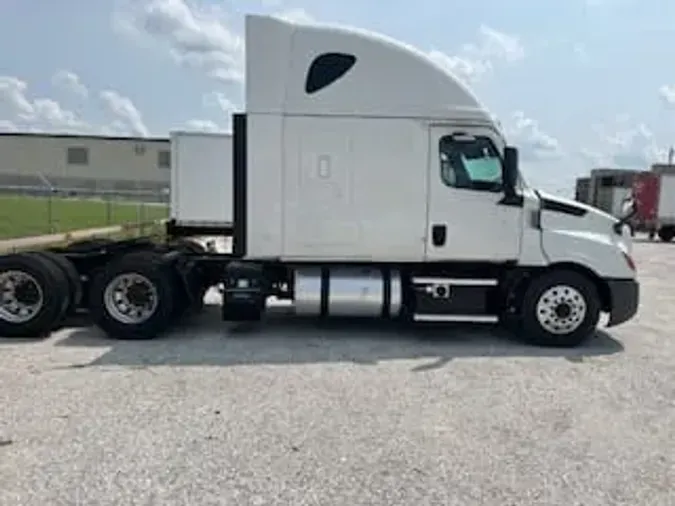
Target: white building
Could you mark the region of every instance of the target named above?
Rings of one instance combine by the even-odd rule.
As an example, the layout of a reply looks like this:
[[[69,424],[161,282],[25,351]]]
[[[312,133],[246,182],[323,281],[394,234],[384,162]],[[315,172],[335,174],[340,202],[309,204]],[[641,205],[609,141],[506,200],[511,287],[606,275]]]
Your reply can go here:
[[[0,133],[0,187],[15,186],[51,186],[60,188],[83,189],[97,191],[153,191],[168,187],[170,179],[170,140],[166,138],[147,138],[84,136],[79,135],[19,133]]]

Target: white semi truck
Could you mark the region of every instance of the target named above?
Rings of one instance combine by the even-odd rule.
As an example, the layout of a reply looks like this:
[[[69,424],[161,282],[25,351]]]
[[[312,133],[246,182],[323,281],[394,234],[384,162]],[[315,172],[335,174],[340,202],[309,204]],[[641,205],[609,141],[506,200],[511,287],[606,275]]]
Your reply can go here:
[[[246,18],[246,112],[234,114],[230,157],[217,163],[205,152],[203,163],[193,159],[188,175],[174,174],[172,219],[167,226],[167,242],[159,245],[146,240],[75,244],[65,248],[0,257],[0,283],[3,287],[0,335],[22,336],[48,333],[76,308],[87,308],[94,322],[111,337],[140,339],[159,336],[190,308],[199,307],[208,288],[221,286],[224,321],[260,321],[270,297],[290,300],[297,315],[319,317],[372,317],[414,322],[450,322],[505,323],[531,344],[574,347],[592,334],[603,312],[611,326],[626,322],[637,312],[639,292],[628,227],[620,220],[582,203],[547,195],[529,187],[519,173],[517,149],[509,146],[489,113],[463,84],[416,49],[376,34],[339,27],[298,25],[265,16],[251,15]],[[231,254],[211,252],[185,240],[192,236],[228,236],[232,242]]]

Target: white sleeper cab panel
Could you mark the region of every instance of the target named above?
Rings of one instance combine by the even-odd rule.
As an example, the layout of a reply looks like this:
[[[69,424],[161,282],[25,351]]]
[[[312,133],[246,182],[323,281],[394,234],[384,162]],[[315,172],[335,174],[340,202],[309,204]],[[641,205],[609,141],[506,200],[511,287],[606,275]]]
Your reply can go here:
[[[424,229],[426,210],[426,129],[414,120],[351,118],[286,117],[285,121],[284,204],[284,234],[283,259],[345,259],[369,261],[421,261],[424,253]]]
[[[469,120],[492,121],[489,113],[470,90],[451,74],[424,53],[408,45],[382,35],[358,29],[332,26],[296,24],[264,16],[250,15],[246,17],[246,102],[249,113],[285,113],[291,115],[313,114],[390,117],[396,118],[407,117],[444,119],[460,117]],[[337,59],[345,71],[328,85],[315,89],[316,80],[309,78],[311,73],[324,74],[321,68],[332,67]]]
[[[245,19],[245,45],[246,61],[245,74],[246,112],[251,116],[259,113],[272,114],[279,114],[283,112],[286,90],[286,86],[293,34],[296,28],[294,24],[283,22],[276,18],[256,15],[247,15]]]
[[[231,225],[233,219],[232,137],[228,134],[195,133],[188,132],[172,132],[171,137],[171,217],[181,225],[195,225],[216,226]]]
[[[283,120],[282,115],[247,114],[247,173],[246,177],[247,199],[247,257],[261,259],[270,258],[277,258],[282,254],[283,234],[283,203],[286,198],[283,192],[284,165]]]

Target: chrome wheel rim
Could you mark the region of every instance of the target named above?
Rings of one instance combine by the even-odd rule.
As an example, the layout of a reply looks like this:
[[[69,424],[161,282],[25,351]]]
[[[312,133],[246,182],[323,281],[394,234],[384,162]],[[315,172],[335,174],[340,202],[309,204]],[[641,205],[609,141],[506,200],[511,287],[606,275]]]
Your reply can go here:
[[[104,295],[104,306],[110,316],[121,323],[129,325],[138,325],[148,320],[155,312],[158,306],[158,294],[155,285],[146,277],[137,273],[125,273],[116,277],[108,283]]]
[[[10,270],[0,273],[0,319],[13,324],[23,324],[28,322],[34,318],[40,311],[44,304],[44,294],[39,282],[32,275],[22,271],[16,270]]]
[[[539,323],[543,329],[552,334],[559,335],[568,334],[573,332],[579,328],[585,319],[587,311],[587,304],[582,294],[576,288],[566,285],[557,285],[546,290],[539,298],[536,308],[536,316]]]

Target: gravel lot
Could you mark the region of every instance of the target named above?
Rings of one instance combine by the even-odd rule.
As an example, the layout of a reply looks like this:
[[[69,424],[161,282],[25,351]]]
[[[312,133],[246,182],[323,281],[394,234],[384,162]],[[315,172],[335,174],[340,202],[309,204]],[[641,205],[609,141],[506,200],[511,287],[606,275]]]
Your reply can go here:
[[[65,329],[47,341],[0,341],[0,504],[9,506],[104,505],[406,505],[565,505],[675,505],[675,316],[668,311],[675,298],[675,245],[640,243],[635,246],[643,289],[641,312],[635,320],[599,337],[582,349],[563,351],[532,348],[513,343],[492,330],[459,327],[411,332],[377,323],[368,326],[345,323],[320,328],[313,322],[284,321],[258,329],[227,330],[215,309],[162,340],[141,343],[108,341],[91,329]]]

